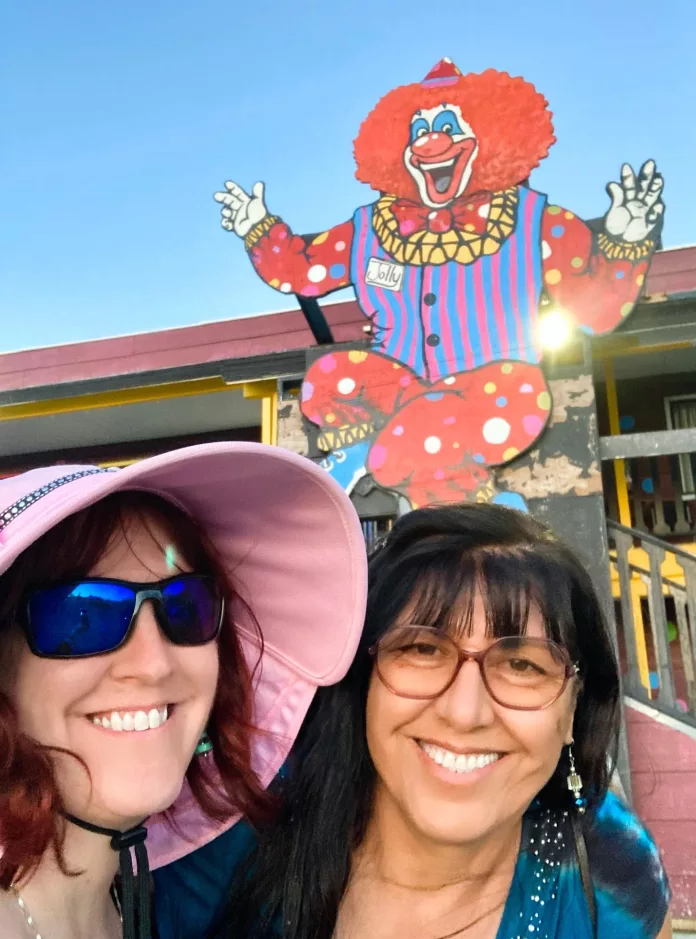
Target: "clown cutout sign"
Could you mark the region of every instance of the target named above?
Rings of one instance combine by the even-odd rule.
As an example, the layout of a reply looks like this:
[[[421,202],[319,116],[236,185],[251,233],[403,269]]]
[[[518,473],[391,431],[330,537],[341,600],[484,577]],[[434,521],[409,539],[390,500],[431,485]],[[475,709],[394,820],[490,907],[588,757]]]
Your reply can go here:
[[[351,284],[372,330],[369,349],[330,352],[314,361],[304,379],[301,404],[304,417],[319,428],[319,445],[327,454],[327,466],[349,488],[367,472],[378,485],[406,497],[412,505],[493,497],[492,472],[532,446],[542,434],[551,412],[551,399],[541,366],[543,325],[558,317],[593,335],[611,331],[634,309],[663,220],[662,179],[651,160],[636,174],[628,164],[608,187],[610,203],[600,226],[591,227],[526,184],[555,141],[548,103],[528,82],[496,71],[463,75],[450,60],[442,60],[423,81],[391,90],[365,119],[354,143],[358,179],[378,192],[375,202],[358,208],[351,219],[317,235],[299,236],[266,206],[263,183],[255,183],[250,195],[231,181],[215,198],[222,203],[222,227],[242,237],[253,266],[264,281],[281,292],[319,298]]]

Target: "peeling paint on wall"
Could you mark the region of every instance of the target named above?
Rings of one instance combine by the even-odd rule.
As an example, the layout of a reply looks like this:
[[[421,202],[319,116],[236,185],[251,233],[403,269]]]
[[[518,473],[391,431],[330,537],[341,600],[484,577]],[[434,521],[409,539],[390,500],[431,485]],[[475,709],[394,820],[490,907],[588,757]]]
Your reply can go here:
[[[602,482],[600,464],[593,442],[596,438],[595,398],[591,373],[568,378],[551,380],[549,384],[554,405],[549,425],[538,446],[496,472],[496,484],[499,489],[518,493],[526,499],[542,499],[548,496],[573,494],[581,497],[602,492]]]
[[[280,402],[278,409],[278,445],[300,455],[307,456],[309,451],[308,437],[305,431],[304,422],[298,401]]]
[[[580,376],[575,379],[559,379],[550,381],[549,386],[551,390],[553,405],[552,415],[549,427],[567,420],[567,408],[587,408],[592,406],[594,402],[594,391],[592,376],[588,374]]]
[[[570,493],[580,496],[601,492],[602,486],[601,474],[595,460],[588,468],[573,462],[566,455],[551,456],[542,462],[535,460],[525,465],[508,467],[499,473],[497,481],[502,488],[519,493],[527,499],[543,498],[549,495],[564,495]]]

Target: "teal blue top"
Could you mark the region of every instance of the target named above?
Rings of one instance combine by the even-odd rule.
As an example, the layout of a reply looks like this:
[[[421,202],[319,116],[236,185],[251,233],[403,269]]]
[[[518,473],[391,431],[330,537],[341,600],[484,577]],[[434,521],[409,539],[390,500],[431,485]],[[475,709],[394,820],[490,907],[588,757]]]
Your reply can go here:
[[[660,931],[669,908],[670,892],[665,872],[656,845],[643,825],[617,797],[610,793],[603,802],[585,836],[597,908],[597,939],[652,939]],[[567,814],[532,807],[525,816],[519,857],[498,934],[498,939],[591,939],[592,933],[588,908],[581,881],[570,820]]]
[[[670,899],[669,888],[658,850],[646,829],[615,795],[608,794],[585,835],[596,897],[598,918],[598,939],[653,939],[665,921]],[[533,807],[525,815],[519,857],[498,934],[498,939],[591,939],[591,926],[578,868],[570,822],[567,814]],[[154,873],[158,939],[201,939],[224,903],[227,884],[241,867],[253,846],[253,832],[242,822],[215,841],[182,860]]]

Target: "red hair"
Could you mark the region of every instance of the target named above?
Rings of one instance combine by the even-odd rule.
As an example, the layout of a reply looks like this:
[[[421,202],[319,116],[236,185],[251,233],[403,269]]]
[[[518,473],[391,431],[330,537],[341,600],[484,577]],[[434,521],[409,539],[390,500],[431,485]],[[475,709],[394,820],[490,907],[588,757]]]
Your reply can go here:
[[[194,572],[213,575],[225,593],[227,611],[242,602],[234,590],[212,544],[196,522],[182,510],[152,493],[121,491],[65,519],[25,550],[0,580],[0,643],[9,641],[2,631],[16,623],[19,604],[32,587],[85,576],[103,554],[117,530],[124,530],[128,519],[136,516],[146,524],[156,521],[164,527]],[[21,732],[17,714],[8,697],[0,691],[0,888],[7,889],[14,880],[23,879],[34,871],[48,847],[54,846],[61,870],[66,873],[63,856],[64,828],[61,814],[63,803],[54,772],[50,749],[39,745]],[[252,677],[240,645],[235,627],[228,611],[219,638],[219,681],[208,726],[215,762],[224,786],[222,793],[210,780],[205,759],[193,759],[185,775],[195,798],[206,815],[219,821],[239,811],[255,826],[269,819],[275,800],[261,786],[251,766],[252,711],[253,707]]]
[[[546,155],[555,140],[551,113],[544,97],[524,79],[491,69],[479,74],[464,74],[451,84],[429,87],[416,83],[399,87],[386,94],[364,121],[354,142],[354,154],[357,165],[356,178],[379,192],[419,200],[416,184],[404,166],[403,153],[409,142],[411,119],[416,110],[431,108],[443,103],[458,105],[465,120],[471,125],[479,145],[467,191],[471,193],[482,190],[499,191],[523,182]]]

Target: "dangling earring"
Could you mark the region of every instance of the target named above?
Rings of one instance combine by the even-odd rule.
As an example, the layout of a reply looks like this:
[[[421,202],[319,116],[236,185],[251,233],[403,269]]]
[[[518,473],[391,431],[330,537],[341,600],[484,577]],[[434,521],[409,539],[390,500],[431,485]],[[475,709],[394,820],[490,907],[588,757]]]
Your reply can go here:
[[[207,756],[213,749],[213,744],[206,730],[204,731],[194,752],[194,756]]]
[[[584,814],[586,809],[586,800],[582,795],[582,779],[577,771],[571,744],[568,748],[569,767],[570,771],[567,777],[567,789],[573,793],[575,806],[578,814]]]

